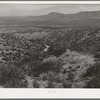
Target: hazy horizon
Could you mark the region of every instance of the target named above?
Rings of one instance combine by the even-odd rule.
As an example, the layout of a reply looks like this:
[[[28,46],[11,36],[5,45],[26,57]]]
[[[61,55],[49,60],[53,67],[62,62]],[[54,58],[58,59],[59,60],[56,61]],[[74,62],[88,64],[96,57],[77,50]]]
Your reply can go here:
[[[53,12],[61,13],[66,14],[72,14],[85,11],[96,11],[100,10],[100,4],[51,4],[53,5],[49,4],[0,4],[0,16],[4,17],[5,16],[38,16],[47,14]]]

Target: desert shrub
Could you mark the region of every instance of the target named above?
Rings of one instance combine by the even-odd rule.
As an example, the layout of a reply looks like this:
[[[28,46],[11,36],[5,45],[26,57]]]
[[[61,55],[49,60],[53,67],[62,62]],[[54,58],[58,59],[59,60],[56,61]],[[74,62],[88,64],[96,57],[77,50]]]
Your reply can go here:
[[[95,64],[88,68],[87,71],[83,76],[84,77],[89,77],[94,76],[99,77],[100,75],[100,63],[95,63]]]
[[[72,86],[72,82],[68,81],[65,81],[62,83],[64,88],[71,88]]]
[[[28,68],[24,69],[26,73],[27,72],[28,75],[31,76],[38,76],[39,73],[37,69],[38,69],[38,68],[41,64],[41,62],[39,61],[32,61],[34,62],[30,62],[26,65],[27,67]],[[25,67],[24,66],[24,68],[25,68]]]
[[[33,84],[34,89],[35,88],[39,88],[39,85],[36,79],[35,81],[34,79]]]
[[[95,53],[94,56],[96,58],[100,58],[100,53]]]
[[[100,88],[100,77],[94,76],[95,77],[91,77],[90,81],[87,83],[86,88]]]
[[[73,74],[68,72],[65,74],[60,74],[60,81],[62,84],[64,88],[70,88],[72,85],[73,81],[74,77],[73,79]]]
[[[28,83],[27,82],[23,82],[23,80],[15,79],[11,80],[10,80],[6,82],[3,86],[5,88],[27,88]],[[25,81],[26,81],[26,80],[25,79]]]
[[[63,47],[60,46],[62,45],[58,46],[55,45],[53,48],[51,46],[49,49],[50,54],[52,54],[56,56],[59,56],[65,52],[66,50],[65,46]]]
[[[55,88],[56,85],[57,87],[57,83],[60,83],[60,79],[59,74],[56,73],[52,71],[48,71],[50,72],[40,74],[39,79],[44,81],[48,81],[48,86],[46,87],[51,88]]]
[[[0,84],[3,85],[5,86],[3,87],[9,87],[14,88],[17,87],[15,88],[20,87],[21,81],[23,78],[24,80],[24,72],[20,69],[14,65],[12,64],[1,64],[0,67]]]
[[[83,77],[89,77],[90,79],[90,80],[86,86],[88,88],[100,88],[100,63],[97,63],[93,65],[87,70],[86,74],[83,75]]]
[[[68,79],[68,75],[67,74],[57,73],[52,71],[48,71],[50,72],[40,74],[39,78],[42,80],[46,81],[47,79],[48,81],[48,88],[54,88],[59,87],[60,89],[61,85],[61,83],[63,87],[66,88],[70,88],[72,84],[72,82]],[[56,85],[57,85],[57,86],[56,87]]]
[[[38,74],[36,75],[40,75],[41,73],[50,71],[59,72],[60,70],[60,64],[54,63],[50,61],[48,62],[44,62],[39,65],[40,66],[35,67],[34,72]]]
[[[48,88],[55,88],[53,82],[48,82]]]
[[[39,78],[43,80],[49,80],[51,82],[55,82],[53,81],[60,82],[60,81],[59,77],[60,79],[59,74],[55,73],[57,72],[50,71],[49,72],[40,74]]]

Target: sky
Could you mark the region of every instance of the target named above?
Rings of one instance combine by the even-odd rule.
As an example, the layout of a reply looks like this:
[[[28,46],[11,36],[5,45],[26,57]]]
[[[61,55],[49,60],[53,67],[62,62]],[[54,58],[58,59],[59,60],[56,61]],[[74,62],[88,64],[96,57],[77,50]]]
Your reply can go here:
[[[84,5],[76,4],[0,4],[0,16],[36,16],[43,15],[47,14],[51,12],[55,12],[67,14],[71,14],[84,11],[96,11],[100,10],[100,4],[82,4]]]

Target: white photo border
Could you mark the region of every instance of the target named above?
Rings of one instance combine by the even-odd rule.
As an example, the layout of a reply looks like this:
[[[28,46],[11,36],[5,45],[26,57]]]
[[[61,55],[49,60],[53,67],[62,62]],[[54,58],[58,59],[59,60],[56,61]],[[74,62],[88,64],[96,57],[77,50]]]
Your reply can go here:
[[[98,98],[96,99],[100,98],[100,91],[99,87],[98,89],[89,89],[91,88],[87,89],[88,88],[82,89],[79,88],[75,89],[77,88],[72,89],[72,88],[57,89],[51,88],[53,89],[49,88],[51,89],[45,88],[47,89],[42,88],[44,89],[38,88],[40,89],[32,88],[29,89],[25,88],[0,88],[0,98],[5,99],[18,98],[22,99],[20,98],[26,98],[30,99],[37,98],[41,99],[44,98],[51,98],[49,99],[53,98],[58,99],[56,98],[67,99],[65,98],[69,99],[69,98],[73,99],[78,98],[76,99],[80,98],[78,99],[82,98],[81,99],[87,98],[88,99],[93,98],[91,99],[96,98]],[[0,1],[0,4],[100,4],[100,1]]]

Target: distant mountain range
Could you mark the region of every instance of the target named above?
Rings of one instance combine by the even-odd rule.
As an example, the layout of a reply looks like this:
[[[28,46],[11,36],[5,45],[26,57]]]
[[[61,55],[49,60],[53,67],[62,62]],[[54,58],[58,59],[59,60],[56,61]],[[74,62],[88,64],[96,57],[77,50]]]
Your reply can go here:
[[[4,24],[9,25],[9,24],[11,25],[16,24],[14,25],[19,24],[25,24],[29,25],[27,24],[34,25],[63,25],[69,27],[75,27],[90,26],[100,26],[100,11],[84,11],[86,12],[81,12],[74,14],[65,14],[54,12],[52,12],[46,15],[38,16],[25,16],[21,17],[23,16],[9,17],[0,17],[0,24]]]
[[[40,16],[38,17],[45,17],[58,18],[62,17],[63,18],[76,18],[74,17],[81,18],[98,18],[99,20],[100,16],[100,11],[84,11],[86,12],[81,12],[73,14],[61,14],[63,13],[52,12],[46,15]]]

